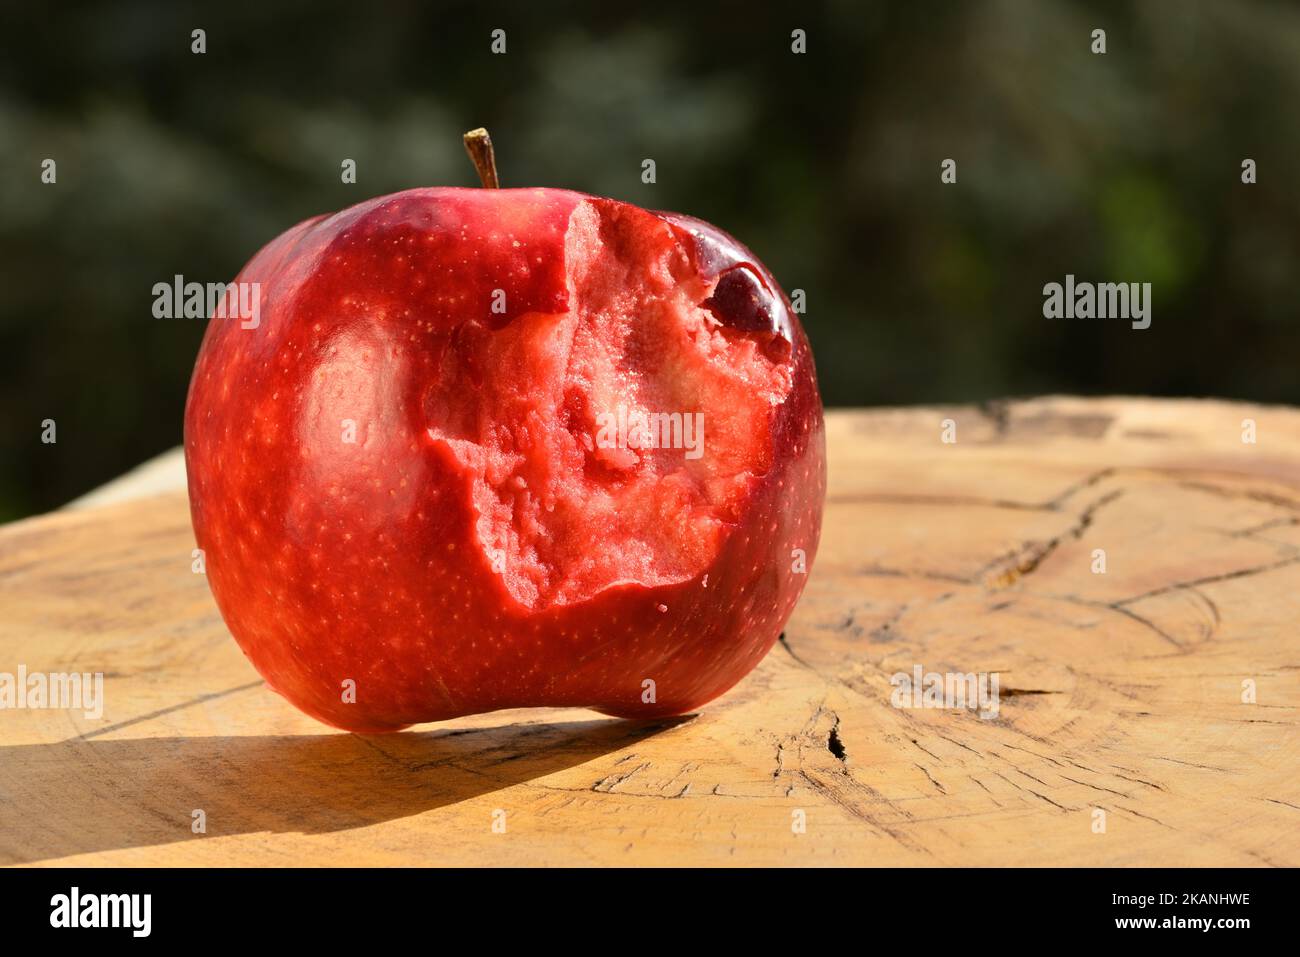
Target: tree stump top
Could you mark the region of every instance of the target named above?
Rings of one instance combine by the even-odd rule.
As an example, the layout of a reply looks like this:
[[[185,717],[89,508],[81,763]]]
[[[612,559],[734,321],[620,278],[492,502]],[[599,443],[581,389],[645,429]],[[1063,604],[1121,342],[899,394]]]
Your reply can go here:
[[[1051,398],[989,406],[829,412],[830,483],[821,550],[785,636],[750,677],[696,715],[645,726],[568,708],[497,712],[386,736],[352,736],[317,725],[266,689],[227,633],[201,576],[190,571],[193,540],[177,455],[149,469],[143,499],[125,482],[73,509],[0,527],[0,672],[104,672],[104,716],[57,710],[0,710],[0,863],[164,865],[449,864],[1300,865],[1300,632],[1300,410],[1218,402]],[[898,686],[920,674],[999,676],[996,714],[975,704],[921,707]]]

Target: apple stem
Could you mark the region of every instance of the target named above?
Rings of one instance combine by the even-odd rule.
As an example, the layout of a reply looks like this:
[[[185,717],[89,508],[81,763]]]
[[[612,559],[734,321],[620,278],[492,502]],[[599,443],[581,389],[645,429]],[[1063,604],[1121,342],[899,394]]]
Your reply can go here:
[[[488,131],[484,128],[478,128],[465,133],[463,139],[466,150],[477,171],[484,188],[495,189],[500,188],[493,147]]]

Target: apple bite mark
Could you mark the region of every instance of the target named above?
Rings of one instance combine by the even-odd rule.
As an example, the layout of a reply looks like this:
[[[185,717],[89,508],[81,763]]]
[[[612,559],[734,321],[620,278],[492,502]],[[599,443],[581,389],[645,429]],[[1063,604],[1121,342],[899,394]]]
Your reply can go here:
[[[782,306],[752,270],[736,281],[735,270],[703,274],[692,237],[657,215],[611,200],[585,199],[574,206],[563,242],[568,308],[557,312],[527,312],[501,324],[471,318],[452,334],[425,402],[429,440],[469,482],[481,555],[514,601],[530,610],[575,604],[619,584],[652,587],[686,581],[706,571],[731,527],[741,519],[754,489],[773,461],[771,422],[793,386],[789,341],[773,331],[769,314]]]

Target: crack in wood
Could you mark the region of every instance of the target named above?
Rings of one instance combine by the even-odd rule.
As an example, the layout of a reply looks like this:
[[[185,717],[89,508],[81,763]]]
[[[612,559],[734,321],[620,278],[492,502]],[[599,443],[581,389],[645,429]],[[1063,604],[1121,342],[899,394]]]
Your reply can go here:
[[[591,791],[603,793],[615,793],[616,788],[630,779],[638,773],[647,769],[653,764],[649,761],[643,761],[631,770],[623,773],[613,773],[602,778],[589,787]]]
[[[1007,558],[996,559],[977,574],[975,578],[983,580],[991,589],[1004,589],[1031,574],[1065,542],[1079,540],[1087,529],[1092,525],[1098,510],[1123,496],[1125,489],[1116,489],[1093,502],[1082,511],[1070,527],[1044,542],[1035,541],[1027,542]]]
[[[1124,606],[1178,590],[1192,589],[1199,586],[1235,580],[1271,571],[1300,563],[1300,556],[1295,556],[1257,566],[1190,580],[1172,583],[1146,592],[1139,595],[1119,600],[1112,607]]]
[[[933,787],[941,793],[946,795],[948,793],[945,787],[933,777],[929,770],[922,765],[914,762],[914,766],[922,772]]]

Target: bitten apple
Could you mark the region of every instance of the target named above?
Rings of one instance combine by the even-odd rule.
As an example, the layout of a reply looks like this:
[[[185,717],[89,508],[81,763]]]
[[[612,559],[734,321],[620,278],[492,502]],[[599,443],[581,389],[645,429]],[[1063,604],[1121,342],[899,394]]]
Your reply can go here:
[[[185,417],[185,446],[193,524],[214,596],[231,633],[269,686],[307,713],[338,728],[375,732],[490,710],[529,706],[584,706],[623,717],[656,717],[693,710],[739,682],[773,645],[803,589],[818,543],[825,486],[824,428],[810,347],[783,292],[757,257],[721,230],[692,218],[559,189],[425,188],[385,196],[299,224],[268,244],[243,268],[236,282],[260,284],[260,323],[212,318],[194,370]]]

